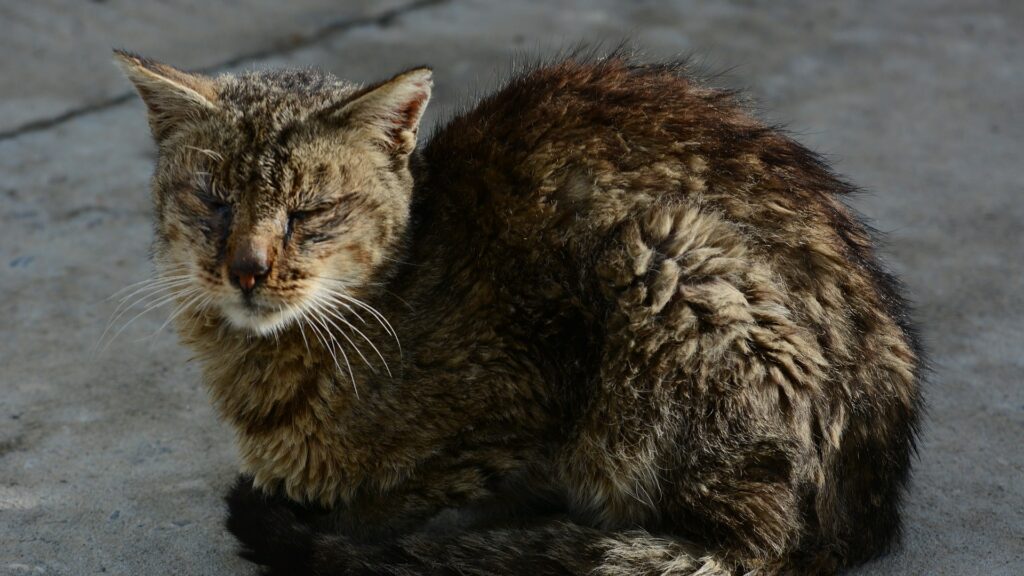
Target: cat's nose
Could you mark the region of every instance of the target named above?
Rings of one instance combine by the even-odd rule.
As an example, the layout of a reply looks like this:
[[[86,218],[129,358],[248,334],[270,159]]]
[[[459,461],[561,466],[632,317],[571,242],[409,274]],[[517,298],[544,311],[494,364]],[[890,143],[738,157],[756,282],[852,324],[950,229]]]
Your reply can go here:
[[[264,282],[271,269],[271,264],[266,249],[260,246],[251,244],[235,251],[231,259],[228,269],[230,282],[244,293],[249,294],[258,286]]]

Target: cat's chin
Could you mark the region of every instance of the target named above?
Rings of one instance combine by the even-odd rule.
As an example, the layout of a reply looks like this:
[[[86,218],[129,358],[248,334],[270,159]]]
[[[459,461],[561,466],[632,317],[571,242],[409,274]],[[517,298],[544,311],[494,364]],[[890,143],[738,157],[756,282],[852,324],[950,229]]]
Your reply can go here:
[[[293,320],[293,314],[287,309],[273,309],[265,307],[255,307],[233,303],[222,307],[223,314],[231,326],[239,330],[260,336],[270,336],[282,329]]]

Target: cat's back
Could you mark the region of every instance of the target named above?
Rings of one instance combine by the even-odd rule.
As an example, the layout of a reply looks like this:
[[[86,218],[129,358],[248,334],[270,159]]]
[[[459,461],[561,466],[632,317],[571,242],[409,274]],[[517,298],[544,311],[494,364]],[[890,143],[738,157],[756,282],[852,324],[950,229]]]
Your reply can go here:
[[[734,227],[768,260],[812,261],[813,266],[840,272],[850,261],[869,262],[872,258],[868,231],[840,199],[852,188],[834,175],[818,157],[774,127],[766,125],[750,114],[731,91],[713,88],[688,73],[686,63],[640,64],[614,55],[604,59],[570,59],[532,69],[512,78],[505,86],[438,130],[424,150],[433,207],[462,215],[473,213],[480,227],[503,228],[533,240],[552,234],[565,240],[576,222],[588,236],[598,236],[650,206],[685,203]]]
[[[808,206],[823,214],[838,214],[840,220],[853,220],[837,197],[848,192],[850,187],[833,176],[820,159],[778,130],[751,115],[732,91],[714,88],[689,73],[687,63],[641,64],[616,55],[601,59],[568,59],[517,74],[503,87],[439,129],[424,149],[434,188],[460,207],[490,205],[507,214],[540,204],[552,207],[628,211],[635,204],[687,196],[718,205],[729,219],[799,237],[807,232],[779,222],[799,222],[793,216],[807,213]],[[852,241],[868,244],[867,236],[854,226]]]
[[[724,138],[734,140],[747,132],[760,132],[764,129],[737,108],[730,93],[706,88],[686,75],[684,65],[641,65],[616,57],[597,60],[571,59],[536,67],[513,77],[506,85],[468,110],[455,116],[432,137],[424,152],[436,175],[449,183],[470,179],[474,175],[517,183],[516,191],[529,194],[528,184],[541,185],[561,171],[587,169],[596,173],[637,171],[657,160],[671,162],[693,156],[706,145]],[[491,180],[487,190],[493,192],[507,182]]]

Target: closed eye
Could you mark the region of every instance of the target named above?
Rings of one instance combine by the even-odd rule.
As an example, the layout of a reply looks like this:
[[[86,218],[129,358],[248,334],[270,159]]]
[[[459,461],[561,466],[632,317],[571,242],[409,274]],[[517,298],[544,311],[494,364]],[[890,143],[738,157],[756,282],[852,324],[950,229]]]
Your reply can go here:
[[[285,241],[289,239],[297,226],[303,222],[326,214],[334,210],[338,204],[335,203],[323,203],[305,209],[289,211],[285,231]]]
[[[216,188],[209,172],[196,172],[194,175],[194,188],[196,197],[211,211],[219,215],[225,215],[230,213],[230,204],[226,199],[216,194]]]
[[[291,211],[288,218],[294,221],[299,221],[309,219],[325,213],[330,210],[333,206],[324,206],[311,209],[299,210]]]
[[[214,196],[208,193],[203,192],[198,194],[198,197],[210,211],[220,216],[225,216],[230,214],[231,208],[230,204],[225,199]]]
[[[229,206],[225,200],[206,194],[200,194],[200,199],[209,207],[214,209],[218,209],[223,208]]]
[[[290,211],[288,215],[289,219],[295,222],[310,219],[328,213],[338,206],[336,202],[323,202],[301,209],[297,209]]]

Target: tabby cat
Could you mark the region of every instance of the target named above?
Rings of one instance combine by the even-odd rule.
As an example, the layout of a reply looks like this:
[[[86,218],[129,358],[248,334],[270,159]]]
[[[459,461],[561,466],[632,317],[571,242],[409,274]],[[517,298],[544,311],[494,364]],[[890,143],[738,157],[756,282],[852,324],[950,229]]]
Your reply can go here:
[[[884,552],[898,539],[900,505],[920,415],[921,354],[897,283],[876,260],[869,230],[842,200],[852,189],[814,154],[746,112],[733,94],[706,86],[678,63],[648,65],[624,55],[574,56],[525,71],[471,109],[450,119],[417,151],[417,130],[432,89],[431,70],[415,68],[364,88],[313,70],[262,71],[208,78],[120,51],[116,57],[144,100],[159,153],[154,175],[156,293],[177,304],[173,317],[181,338],[201,360],[205,380],[219,413],[236,429],[243,474],[228,496],[228,528],[240,539],[244,554],[274,574],[409,574],[734,575],[831,574]]]

